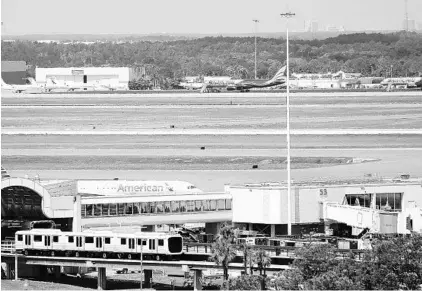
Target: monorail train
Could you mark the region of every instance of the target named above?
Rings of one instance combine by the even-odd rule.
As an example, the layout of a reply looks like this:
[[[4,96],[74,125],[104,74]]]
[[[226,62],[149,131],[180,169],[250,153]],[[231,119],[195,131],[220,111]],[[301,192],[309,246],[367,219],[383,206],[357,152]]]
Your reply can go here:
[[[130,234],[120,233],[116,233],[109,231],[83,232],[65,232],[55,229],[34,229],[30,230],[17,231],[15,235],[15,241],[16,251],[25,255],[38,255],[61,256],[88,257],[130,259],[140,259],[141,253],[143,258],[147,260],[173,260],[178,258],[182,254],[183,242],[182,237],[178,234],[147,232]]]

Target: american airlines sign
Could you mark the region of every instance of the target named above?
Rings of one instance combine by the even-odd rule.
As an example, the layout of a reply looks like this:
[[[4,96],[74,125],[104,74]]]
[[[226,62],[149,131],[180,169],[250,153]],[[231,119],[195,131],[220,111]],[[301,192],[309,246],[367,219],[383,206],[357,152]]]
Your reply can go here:
[[[129,185],[119,184],[117,191],[117,192],[130,193],[150,192],[164,192],[164,187],[160,185],[149,185],[145,184],[135,185]],[[169,189],[168,189],[168,190],[172,191]]]

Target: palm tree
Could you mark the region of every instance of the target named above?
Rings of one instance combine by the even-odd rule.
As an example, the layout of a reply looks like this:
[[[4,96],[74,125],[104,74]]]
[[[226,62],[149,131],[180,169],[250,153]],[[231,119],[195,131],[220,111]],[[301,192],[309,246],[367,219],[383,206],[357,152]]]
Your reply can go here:
[[[265,286],[266,268],[269,267],[271,264],[271,259],[267,252],[266,251],[262,249],[258,249],[255,253],[255,262],[257,263],[259,271],[260,271],[260,275],[262,278],[261,285],[262,283],[262,290],[265,290]],[[264,276],[262,276],[263,274],[264,272]]]
[[[236,254],[236,246],[235,244],[236,240],[236,236],[233,227],[224,225],[220,228],[220,232],[217,236],[216,241],[212,244],[210,260],[214,261],[217,265],[221,265],[223,267],[224,275],[224,279],[228,281],[228,267],[230,262],[235,258]]]
[[[245,275],[247,275],[247,271],[248,263],[250,266],[253,265],[253,250],[244,242],[238,245],[238,249],[243,255],[244,271]],[[252,270],[251,273],[252,275]]]

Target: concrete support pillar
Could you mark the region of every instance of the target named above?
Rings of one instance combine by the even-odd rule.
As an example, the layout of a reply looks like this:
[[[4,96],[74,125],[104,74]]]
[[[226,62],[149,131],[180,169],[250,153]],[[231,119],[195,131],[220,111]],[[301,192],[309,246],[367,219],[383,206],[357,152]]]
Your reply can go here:
[[[74,203],[73,208],[74,212],[74,216],[72,224],[72,231],[75,232],[80,232],[82,231],[81,222],[81,197],[78,193],[75,197],[74,195]]]
[[[275,237],[276,233],[275,232],[275,225],[273,224],[271,224],[271,237]]]
[[[194,289],[195,291],[198,290],[202,290],[202,280],[201,282],[202,274],[202,270],[195,270],[194,273]]]
[[[61,275],[61,266],[54,266],[53,269],[54,273],[54,277],[57,279],[59,279]]]
[[[98,267],[100,268],[97,268],[98,272],[98,277],[97,290],[106,290],[106,268],[102,267]]]
[[[254,224],[250,223],[248,225],[248,230],[251,231],[253,230],[253,225]]]
[[[18,258],[17,254],[15,254],[14,263],[15,263],[14,270],[15,268],[14,280],[16,280],[17,282],[18,278],[18,269],[19,271],[18,262]]]
[[[152,270],[145,270],[144,268],[143,272],[144,270],[144,282],[143,287],[146,288],[151,288],[152,286]]]

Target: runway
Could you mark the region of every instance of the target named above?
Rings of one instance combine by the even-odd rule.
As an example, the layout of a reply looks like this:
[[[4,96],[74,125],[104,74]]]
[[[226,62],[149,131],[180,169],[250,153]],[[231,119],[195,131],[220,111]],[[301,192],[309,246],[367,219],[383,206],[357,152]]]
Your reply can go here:
[[[38,174],[43,179],[96,179],[183,180],[189,181],[206,191],[223,191],[223,184],[233,184],[269,181],[284,181],[286,177],[284,160],[286,141],[284,96],[254,94],[230,94],[225,96],[216,94],[180,96],[153,95],[141,96],[90,95],[85,96],[61,95],[11,97],[2,98],[2,163],[12,174],[21,176]],[[422,96],[400,93],[383,94],[300,94],[292,96],[291,120],[292,134],[292,159],[305,159],[299,168],[293,162],[292,179],[297,181],[330,180],[361,178],[366,174],[387,177],[395,177],[403,173],[422,177]],[[251,169],[254,163],[259,165],[259,169]],[[307,159],[312,160],[314,164],[307,164]]]

